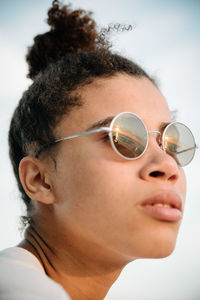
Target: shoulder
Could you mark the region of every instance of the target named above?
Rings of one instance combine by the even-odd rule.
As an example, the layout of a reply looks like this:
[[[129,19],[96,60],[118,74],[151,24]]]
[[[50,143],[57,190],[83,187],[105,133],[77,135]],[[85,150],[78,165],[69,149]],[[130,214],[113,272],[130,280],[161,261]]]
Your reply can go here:
[[[49,300],[53,299],[64,300],[68,300],[70,299],[62,287],[46,275],[42,267],[36,257],[28,251],[18,247],[12,247],[4,250],[0,252],[0,300],[19,300]]]

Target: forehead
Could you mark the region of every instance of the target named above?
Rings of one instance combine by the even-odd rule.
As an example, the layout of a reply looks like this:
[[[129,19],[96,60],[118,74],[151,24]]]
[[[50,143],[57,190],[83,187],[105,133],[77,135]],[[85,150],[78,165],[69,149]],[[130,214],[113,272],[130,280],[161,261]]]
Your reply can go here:
[[[91,84],[82,88],[79,92],[83,105],[79,107],[75,107],[66,118],[63,123],[70,124],[71,133],[78,131],[75,129],[84,130],[93,124],[110,116],[114,116],[121,112],[127,111],[128,112],[132,112],[136,114],[145,122],[147,127],[149,130],[158,128],[162,122],[167,122],[166,123],[171,121],[170,112],[165,99],[161,93],[149,79],[143,77],[139,78],[136,78],[132,76],[124,75],[120,74],[111,78],[101,79],[97,79]]]

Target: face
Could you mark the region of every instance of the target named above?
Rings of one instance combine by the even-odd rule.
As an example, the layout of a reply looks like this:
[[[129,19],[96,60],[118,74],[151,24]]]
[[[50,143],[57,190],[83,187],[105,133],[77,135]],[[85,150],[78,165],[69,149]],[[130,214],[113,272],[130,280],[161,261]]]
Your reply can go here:
[[[113,151],[109,141],[102,132],[59,143],[55,169],[51,171],[52,184],[56,202],[53,206],[55,226],[61,227],[63,242],[69,232],[82,241],[87,241],[87,245],[95,245],[104,252],[131,260],[135,258],[150,257],[163,257],[169,255],[174,247],[181,219],[171,216],[170,207],[161,207],[158,203],[167,200],[180,202],[183,210],[185,195],[185,179],[183,169],[177,165],[176,161],[162,150],[159,145],[155,134],[150,134],[148,147],[144,155],[136,160],[126,160]],[[81,97],[83,101],[83,106],[74,109],[69,115],[64,118],[56,129],[56,137],[64,137],[83,132],[97,122],[116,115],[121,112],[132,112],[138,115],[144,122],[148,130],[160,130],[161,124],[171,122],[170,113],[165,99],[155,86],[146,78],[136,78],[124,75],[119,75],[108,79],[100,79],[81,90]],[[158,204],[152,210],[154,203]]]

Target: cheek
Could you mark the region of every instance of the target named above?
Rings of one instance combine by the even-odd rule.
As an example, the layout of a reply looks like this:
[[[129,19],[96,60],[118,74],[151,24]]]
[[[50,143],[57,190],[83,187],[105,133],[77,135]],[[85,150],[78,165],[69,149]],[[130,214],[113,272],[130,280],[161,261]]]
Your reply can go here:
[[[130,178],[129,173],[124,167],[123,165],[119,166],[115,163],[110,162],[103,160],[95,160],[89,159],[79,163],[79,170],[73,171],[73,176],[71,176],[70,188],[71,194],[71,198],[73,198],[73,203],[79,204],[82,208],[87,207],[88,210],[95,209],[96,214],[102,212],[105,208],[110,211],[115,207],[120,204],[125,195],[128,191],[128,178]],[[134,181],[133,176],[132,177],[132,181]]]
[[[59,168],[55,179],[58,185],[62,182],[62,186],[55,189],[59,191],[62,187],[63,192],[58,195],[65,203],[65,198],[67,198],[67,202],[73,206],[73,204],[92,207],[95,204],[97,208],[99,204],[107,203],[107,199],[111,199],[118,195],[119,199],[123,194],[126,187],[125,186],[129,173],[126,169],[124,162],[114,161],[109,159],[109,155],[113,155],[113,150],[109,147],[99,145],[101,146],[92,147],[95,142],[88,145],[85,143],[77,141],[75,147],[71,149],[68,147],[68,151],[67,155],[63,152],[62,158],[58,162]]]
[[[112,230],[117,227],[121,227],[122,223],[127,217],[128,212],[132,209],[134,199],[137,194],[137,184],[133,169],[127,166],[126,163],[117,161],[106,160],[106,158],[98,157],[98,154],[94,155],[89,155],[89,151],[83,154],[74,156],[72,161],[76,161],[76,164],[70,164],[70,160],[66,165],[68,164],[68,168],[60,176],[64,182],[61,187],[57,186],[57,190],[60,191],[58,196],[61,202],[60,209],[60,213],[63,214],[63,219],[76,224],[88,231],[92,231],[101,234],[106,231]]]
[[[63,215],[63,220],[67,220],[67,224],[65,221],[65,226],[73,228],[80,236],[86,236],[90,241],[94,241],[99,245],[110,248],[113,248],[122,252],[126,252],[125,249],[134,231],[138,231],[138,226],[139,222],[136,208],[134,205],[137,198],[137,187],[138,183],[133,171],[126,164],[117,162],[112,162],[100,159],[96,160],[89,159],[79,163],[79,173],[74,172],[72,178],[70,190],[70,202],[64,204],[63,212],[68,213]]]
[[[180,173],[179,180],[177,182],[176,187],[177,185],[178,193],[179,191],[184,200],[184,204],[185,204],[186,192],[186,186],[187,188],[186,179],[185,173],[183,168],[180,168]]]

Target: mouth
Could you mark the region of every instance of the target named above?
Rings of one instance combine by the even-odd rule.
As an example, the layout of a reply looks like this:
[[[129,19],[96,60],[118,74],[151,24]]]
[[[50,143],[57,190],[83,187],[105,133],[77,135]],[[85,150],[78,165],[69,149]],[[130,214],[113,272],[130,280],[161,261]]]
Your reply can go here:
[[[172,191],[163,191],[149,198],[144,200],[140,205],[145,213],[146,213],[152,217],[159,220],[173,222],[180,221],[182,218],[183,213],[182,210],[182,204],[183,202],[180,196],[176,193]]]

